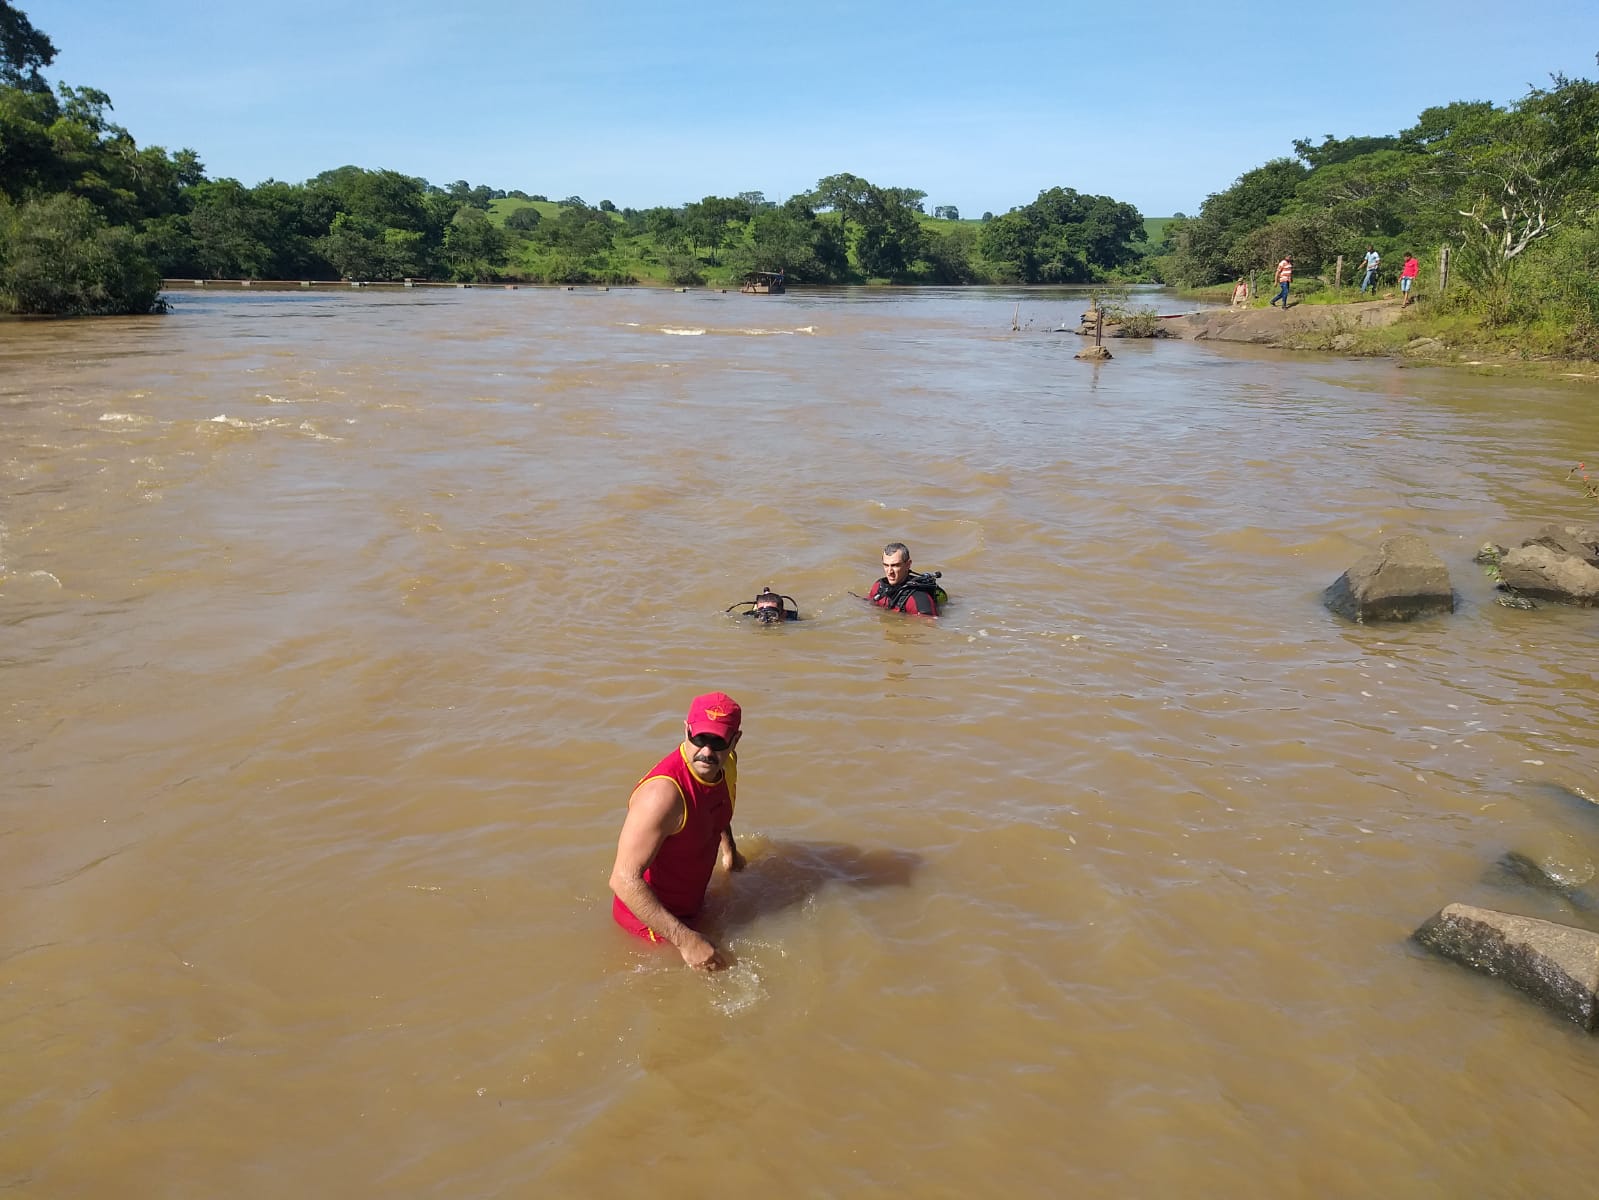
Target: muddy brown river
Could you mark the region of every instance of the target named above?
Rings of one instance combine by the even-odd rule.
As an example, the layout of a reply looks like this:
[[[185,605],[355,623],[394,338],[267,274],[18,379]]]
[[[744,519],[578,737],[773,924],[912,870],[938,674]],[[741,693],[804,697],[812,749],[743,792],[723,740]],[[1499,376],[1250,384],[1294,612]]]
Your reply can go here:
[[[1110,364],[1073,362],[1081,295],[996,291],[842,292],[771,297],[639,291],[180,292],[166,318],[0,325],[0,1191],[24,1197],[997,1196],[1435,1197],[1584,1195],[1593,1182],[1599,1043],[1502,986],[1415,950],[1408,933],[1453,899],[1586,925],[1563,901],[1496,883],[1490,867],[1510,849],[1552,857],[1585,880],[1599,861],[1598,615],[1499,608],[1473,550],[1597,510],[1563,475],[1598,452],[1593,381],[1528,382],[1200,343],[1115,342]],[[734,965],[707,978],[611,924],[607,880],[629,788],[677,739],[690,697],[718,688],[745,706],[736,828],[750,868],[713,885],[705,925]],[[1318,593],[1385,536],[1421,534],[1447,561],[1461,604],[1452,618],[1359,628],[1328,615]],[[860,603],[890,539],[942,574],[952,600],[937,622],[885,614]],[[767,585],[797,597],[804,620],[768,629],[722,612]]]

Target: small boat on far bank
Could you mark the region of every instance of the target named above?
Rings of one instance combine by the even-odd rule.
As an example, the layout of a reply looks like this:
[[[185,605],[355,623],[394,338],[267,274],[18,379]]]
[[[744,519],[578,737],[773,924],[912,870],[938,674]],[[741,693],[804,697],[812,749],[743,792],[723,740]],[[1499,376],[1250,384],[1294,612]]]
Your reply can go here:
[[[785,272],[752,271],[745,275],[740,291],[747,294],[784,294],[786,289]]]

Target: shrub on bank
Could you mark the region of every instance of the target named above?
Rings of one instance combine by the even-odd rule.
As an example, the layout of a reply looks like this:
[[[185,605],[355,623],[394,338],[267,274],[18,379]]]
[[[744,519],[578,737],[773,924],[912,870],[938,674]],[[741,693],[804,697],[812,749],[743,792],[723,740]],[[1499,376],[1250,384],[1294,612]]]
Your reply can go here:
[[[9,313],[76,316],[146,314],[165,309],[159,297],[161,276],[139,248],[134,233],[126,227],[110,227],[87,199],[59,192],[41,200],[29,201],[0,213],[0,307]]]

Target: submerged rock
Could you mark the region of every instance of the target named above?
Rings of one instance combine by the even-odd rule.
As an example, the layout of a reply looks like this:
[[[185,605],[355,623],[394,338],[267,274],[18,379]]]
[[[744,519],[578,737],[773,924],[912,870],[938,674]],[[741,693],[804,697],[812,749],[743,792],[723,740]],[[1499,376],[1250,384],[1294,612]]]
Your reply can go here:
[[[1599,934],[1537,919],[1456,903],[1450,904],[1416,930],[1413,939],[1435,953],[1517,987],[1592,1033],[1599,1024]]]
[[[1446,566],[1421,537],[1403,535],[1383,542],[1378,551],[1359,560],[1323,592],[1323,601],[1331,611],[1355,621],[1403,621],[1438,613],[1454,612],[1454,594]]]
[[[1570,812],[1590,821],[1599,817],[1599,800],[1589,794],[1580,786],[1568,785],[1550,780],[1534,782],[1530,789],[1543,797],[1557,802]]]
[[[1518,885],[1559,896],[1578,912],[1589,915],[1599,911],[1599,903],[1584,887],[1592,881],[1593,872],[1591,864],[1578,871],[1538,856],[1513,850],[1504,854],[1494,865],[1488,877],[1489,881],[1501,885]]]

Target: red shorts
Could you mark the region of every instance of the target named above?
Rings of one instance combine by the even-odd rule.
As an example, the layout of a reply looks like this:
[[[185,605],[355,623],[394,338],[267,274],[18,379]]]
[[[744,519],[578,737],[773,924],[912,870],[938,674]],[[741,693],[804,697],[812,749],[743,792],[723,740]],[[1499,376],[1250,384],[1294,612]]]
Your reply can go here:
[[[653,943],[667,943],[667,939],[659,935],[640,920],[618,897],[613,895],[612,914],[614,921],[625,930],[637,937]],[[680,919],[687,921],[690,917],[680,917]]]

